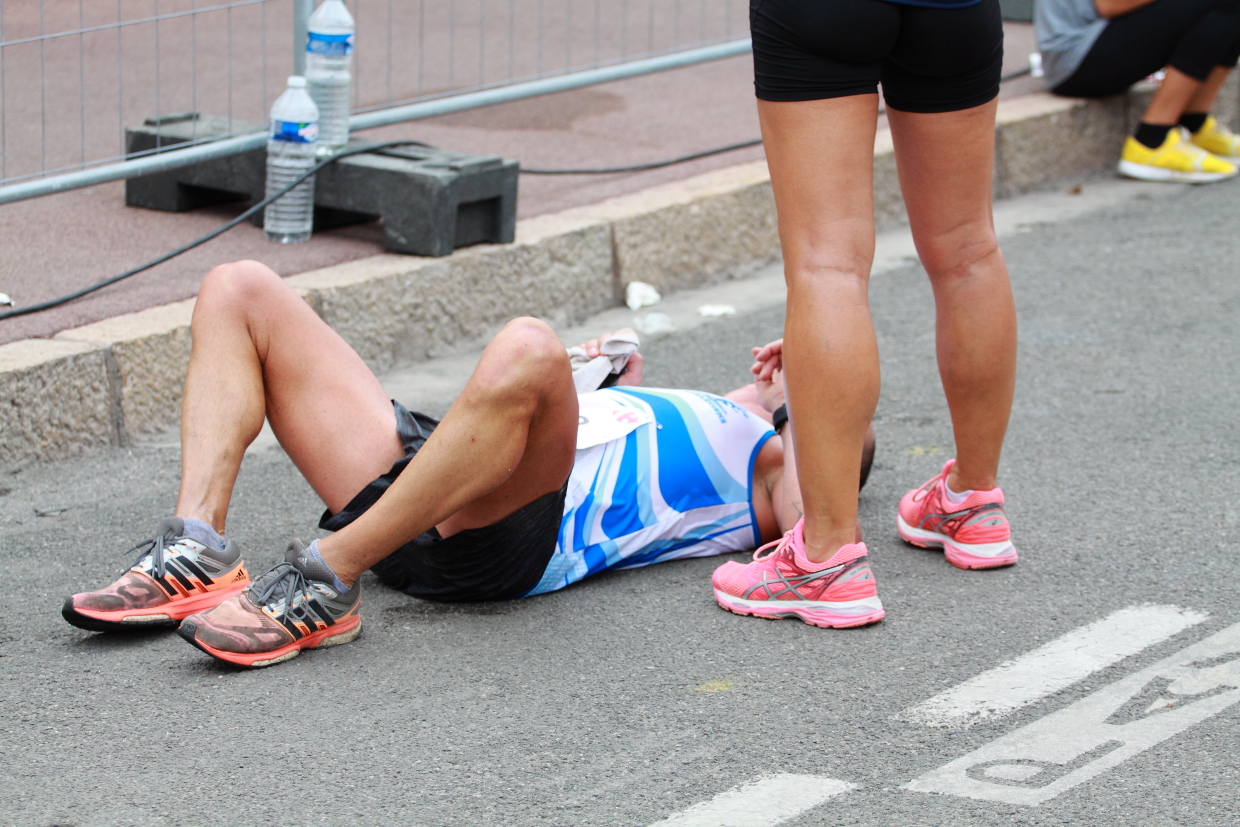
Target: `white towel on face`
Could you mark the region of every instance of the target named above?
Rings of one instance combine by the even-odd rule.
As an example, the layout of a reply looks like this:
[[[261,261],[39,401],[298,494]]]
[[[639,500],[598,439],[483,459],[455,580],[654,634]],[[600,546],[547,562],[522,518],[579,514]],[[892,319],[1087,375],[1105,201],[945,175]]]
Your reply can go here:
[[[600,355],[592,359],[588,355],[583,347],[577,346],[567,349],[573,373],[574,383],[578,394],[587,393],[598,389],[610,374],[620,373],[624,368],[630,356],[638,350],[640,344],[638,335],[631,329],[625,328],[615,332],[600,343]]]

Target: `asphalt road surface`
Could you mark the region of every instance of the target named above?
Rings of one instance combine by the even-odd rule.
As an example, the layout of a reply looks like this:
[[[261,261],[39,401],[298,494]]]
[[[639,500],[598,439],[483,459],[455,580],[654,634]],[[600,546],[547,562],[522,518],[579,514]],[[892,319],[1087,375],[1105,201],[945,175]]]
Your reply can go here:
[[[508,603],[448,606],[413,600],[365,579],[365,633],[357,642],[249,673],[214,662],[170,633],[122,637],[84,633],[63,623],[58,607],[70,592],[104,584],[121,573],[124,550],[144,537],[174,503],[178,452],[153,444],[25,470],[0,481],[0,556],[7,596],[0,604],[0,822],[23,825],[234,824],[667,825],[1234,825],[1240,802],[1240,613],[1237,313],[1240,309],[1238,183],[1167,189],[1066,221],[1028,226],[1005,240],[1021,318],[1020,380],[1001,477],[1022,560],[1011,569],[969,573],[897,540],[893,524],[897,499],[951,457],[952,436],[934,365],[930,293],[919,267],[905,266],[875,276],[871,290],[884,368],[876,466],[860,505],[887,620],[871,628],[838,631],[734,616],[715,606],[707,579],[719,560],[696,560],[598,576],[556,594]],[[228,528],[257,568],[275,562],[290,534],[310,538],[320,505],[278,448],[247,455]],[[723,391],[745,379],[746,346],[780,334],[781,308],[769,307],[710,322],[648,344],[648,383]]]

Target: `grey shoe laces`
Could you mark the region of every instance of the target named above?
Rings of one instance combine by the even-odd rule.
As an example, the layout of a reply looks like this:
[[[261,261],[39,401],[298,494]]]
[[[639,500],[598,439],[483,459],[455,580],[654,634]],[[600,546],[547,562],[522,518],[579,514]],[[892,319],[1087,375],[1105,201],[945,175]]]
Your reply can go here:
[[[181,538],[171,537],[166,532],[155,537],[141,542],[124,553],[129,554],[139,550],[138,556],[131,568],[137,567],[148,554],[152,557],[152,563],[156,577],[164,577],[166,573],[165,560],[166,555],[165,549],[175,545]],[[169,543],[170,538],[175,542]]]
[[[315,594],[304,574],[290,563],[285,562],[279,564],[253,583],[250,588],[251,601],[260,606],[284,601],[284,607],[281,615],[287,614],[292,607],[295,597],[299,594],[307,601],[314,598]]]

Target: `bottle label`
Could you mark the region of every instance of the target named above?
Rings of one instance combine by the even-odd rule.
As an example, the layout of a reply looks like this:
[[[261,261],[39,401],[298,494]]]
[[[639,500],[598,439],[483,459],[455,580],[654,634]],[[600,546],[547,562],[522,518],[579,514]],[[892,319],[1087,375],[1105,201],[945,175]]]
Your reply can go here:
[[[271,139],[299,143],[313,143],[317,140],[318,132],[318,122],[291,122],[272,120],[270,135]]]
[[[354,34],[328,34],[308,32],[307,52],[327,57],[345,57],[350,55],[353,49]]]

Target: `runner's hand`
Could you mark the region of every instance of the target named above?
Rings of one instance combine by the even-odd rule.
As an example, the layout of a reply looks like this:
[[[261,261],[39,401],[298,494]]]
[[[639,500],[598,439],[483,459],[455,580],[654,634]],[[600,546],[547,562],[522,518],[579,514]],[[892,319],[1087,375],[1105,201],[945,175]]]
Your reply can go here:
[[[782,371],[782,357],[783,339],[781,338],[763,346],[751,348],[755,362],[750,369],[759,382],[770,382],[773,372],[777,370]]]
[[[615,384],[623,386],[639,386],[642,380],[644,359],[640,352],[634,352],[628,359],[625,367]],[[614,333],[605,333],[580,345],[586,352],[589,358],[593,359],[599,356],[601,352],[601,343],[611,337]]]

